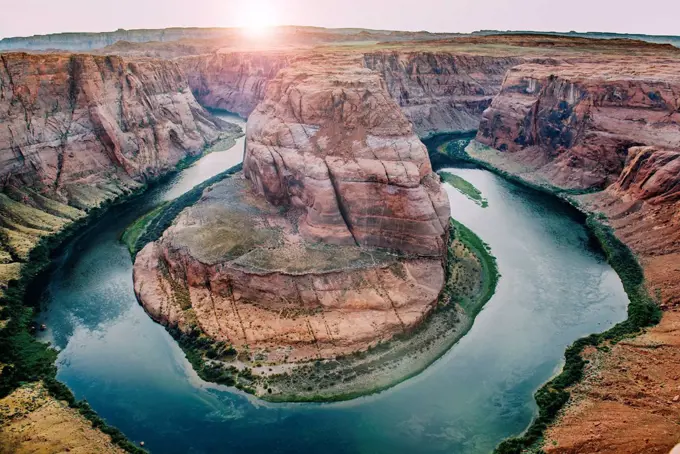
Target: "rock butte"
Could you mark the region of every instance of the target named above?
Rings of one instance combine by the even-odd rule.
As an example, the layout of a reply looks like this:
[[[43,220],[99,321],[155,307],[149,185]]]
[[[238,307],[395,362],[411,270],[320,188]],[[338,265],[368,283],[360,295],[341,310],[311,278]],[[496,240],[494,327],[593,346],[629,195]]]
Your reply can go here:
[[[338,62],[335,66],[295,65],[282,70],[269,84],[265,98],[249,117],[243,177],[227,180],[210,188],[197,205],[184,211],[159,242],[147,246],[138,254],[135,264],[135,290],[148,312],[158,320],[187,330],[195,323],[212,338],[229,342],[276,362],[328,358],[362,349],[416,326],[433,308],[444,283],[444,258],[447,244],[449,209],[447,196],[430,164],[427,152],[376,72]]]

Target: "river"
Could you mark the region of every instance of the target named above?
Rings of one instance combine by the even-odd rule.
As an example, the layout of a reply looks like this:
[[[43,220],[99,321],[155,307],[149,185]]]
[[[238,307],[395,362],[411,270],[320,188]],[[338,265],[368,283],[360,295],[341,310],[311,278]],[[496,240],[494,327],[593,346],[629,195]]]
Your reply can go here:
[[[228,151],[209,154],[174,178],[137,199],[115,207],[64,247],[43,293],[40,320],[48,329],[40,335],[59,349],[58,379],[66,383],[78,399],[86,399],[99,415],[154,453],[219,453],[226,452],[275,453],[482,453],[491,451],[498,442],[527,428],[536,411],[532,393],[560,369],[565,348],[574,340],[589,333],[603,331],[626,316],[627,299],[620,280],[599,251],[592,248],[585,229],[571,209],[546,196],[512,184],[484,170],[465,168],[446,169],[472,182],[488,200],[489,206],[483,209],[447,185],[453,216],[473,230],[490,245],[502,275],[495,295],[485,307],[466,336],[422,374],[380,394],[341,403],[325,404],[269,404],[230,388],[208,384],[199,379],[177,345],[163,327],[153,322],[139,305],[133,291],[131,258],[119,238],[126,225],[164,200],[172,199],[200,182],[240,162],[245,139]]]

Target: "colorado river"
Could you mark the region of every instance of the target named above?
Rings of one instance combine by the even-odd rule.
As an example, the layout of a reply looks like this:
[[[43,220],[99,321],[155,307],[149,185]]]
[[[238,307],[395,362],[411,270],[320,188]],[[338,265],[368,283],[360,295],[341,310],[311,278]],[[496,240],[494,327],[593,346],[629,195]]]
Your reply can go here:
[[[602,331],[625,318],[628,301],[618,277],[598,251],[591,249],[585,229],[569,209],[545,196],[520,188],[486,171],[463,168],[445,169],[473,183],[490,203],[486,209],[479,206],[447,185],[453,216],[489,243],[502,275],[495,295],[480,313],[468,334],[424,373],[385,392],[347,402],[332,404],[268,404],[229,388],[204,383],[195,374],[179,347],[162,326],[153,322],[137,302],[133,290],[131,257],[119,238],[126,225],[162,201],[171,199],[206,179],[238,163],[242,157],[244,140],[240,138],[236,146],[227,151],[210,154],[169,182],[132,201],[113,208],[63,249],[44,293],[41,320],[49,328],[43,335],[59,349],[58,378],[70,387],[78,399],[86,399],[99,414],[135,442],[145,441],[145,447],[156,453],[212,453],[225,452],[278,453],[320,452],[331,453],[487,453],[503,438],[520,433],[529,424],[536,410],[532,393],[560,368],[565,347],[582,335]]]

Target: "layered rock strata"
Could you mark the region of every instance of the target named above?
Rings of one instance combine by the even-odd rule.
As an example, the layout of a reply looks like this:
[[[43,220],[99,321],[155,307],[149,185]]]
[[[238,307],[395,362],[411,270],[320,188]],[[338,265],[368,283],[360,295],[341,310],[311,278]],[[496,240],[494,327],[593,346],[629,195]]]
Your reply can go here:
[[[433,309],[444,283],[444,266],[449,213],[447,197],[430,165],[426,151],[376,73],[363,68],[301,65],[285,69],[269,84],[265,99],[249,117],[243,179],[231,178],[207,190],[199,203],[184,211],[159,242],[147,245],[138,255],[135,264],[135,288],[141,302],[156,320],[188,330],[195,325],[216,340],[225,341],[275,363],[334,357],[362,349],[414,327]]]
[[[614,60],[607,62],[585,62],[555,65],[523,64],[509,70],[500,93],[484,113],[476,140],[513,156],[509,159],[524,163],[538,178],[560,187],[575,189],[602,189],[615,181],[623,169],[629,147],[643,145],[675,149],[680,148],[680,105],[676,94],[680,88],[679,65],[673,61],[659,60]]]
[[[288,65],[294,55],[281,52],[237,52],[219,53],[187,57],[176,60],[187,76],[189,85],[196,98],[202,105],[212,108],[225,110],[236,113],[243,117],[247,117],[264,97],[266,90],[267,84],[280,70]]]
[[[509,68],[525,61],[521,58],[513,57],[456,54],[451,52],[421,52],[396,51],[368,53],[364,55],[364,64],[369,68],[380,72],[392,97],[396,100],[420,137],[427,137],[436,133],[472,131],[477,130],[482,113],[491,103],[494,96],[498,94],[505,74]]]
[[[258,192],[274,205],[294,207],[303,211],[298,228],[307,238],[335,244],[388,248],[397,252],[441,256],[445,250],[449,212],[448,199],[431,167],[426,147],[419,141],[408,121],[390,97],[381,78],[374,72],[361,68],[341,68],[304,66],[284,70],[270,83],[266,98],[249,117],[244,172]]]
[[[427,137],[437,133],[470,131],[478,128],[482,113],[490,104],[494,96],[499,92],[504,75],[508,68],[526,61],[518,57],[467,55],[460,55],[450,52],[404,51],[356,53],[366,68],[377,71],[386,83],[389,94],[400,106],[419,137]],[[187,75],[192,91],[202,105],[234,112],[244,117],[249,116],[259,102],[263,100],[267,85],[281,70],[298,60],[312,58],[299,51],[269,51],[265,52],[218,52],[206,55],[184,57],[177,60]]]
[[[0,240],[0,288],[10,279],[18,277],[19,266],[40,237],[58,231],[70,222],[81,217],[90,209],[139,187],[146,181],[173,169],[181,159],[200,153],[205,145],[216,140],[227,124],[210,116],[194,99],[185,77],[176,63],[161,61],[130,61],[114,56],[60,55],[36,55],[11,53],[0,55],[0,187]]]
[[[80,191],[101,186],[102,191],[115,180],[120,186],[128,186],[162,174],[187,156],[199,153],[205,145],[217,139],[221,128],[219,120],[212,117],[196,102],[179,67],[172,62],[154,61],[129,61],[113,56],[3,54],[0,70],[0,121],[5,126],[0,133],[0,178],[3,185],[12,184],[29,186],[43,191],[62,201],[85,207],[91,203]]]
[[[602,192],[580,197],[580,200],[593,210],[604,212],[608,217],[618,236],[638,254],[644,266],[650,289],[665,307],[680,306],[680,149],[666,149],[655,147],[633,147],[628,150],[628,154],[624,168],[616,182]]]

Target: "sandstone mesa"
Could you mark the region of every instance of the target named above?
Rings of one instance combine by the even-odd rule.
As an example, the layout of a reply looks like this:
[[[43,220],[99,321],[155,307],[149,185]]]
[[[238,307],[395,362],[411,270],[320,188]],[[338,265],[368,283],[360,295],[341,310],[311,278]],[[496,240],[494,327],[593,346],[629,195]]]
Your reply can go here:
[[[184,212],[158,243],[149,245],[139,253],[135,265],[135,286],[140,299],[154,318],[187,329],[192,325],[173,286],[185,286],[198,326],[212,338],[248,348],[274,362],[331,358],[367,348],[415,326],[433,309],[444,283],[444,257],[447,241],[449,210],[448,199],[430,165],[426,150],[374,71],[352,66],[330,68],[301,64],[284,69],[270,82],[264,99],[249,117],[243,180],[228,180],[209,189],[198,204]]]

